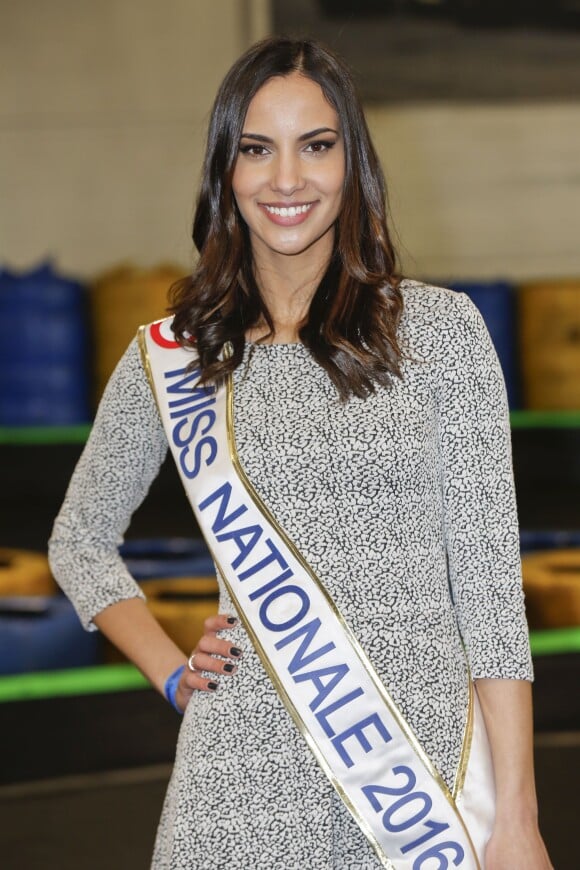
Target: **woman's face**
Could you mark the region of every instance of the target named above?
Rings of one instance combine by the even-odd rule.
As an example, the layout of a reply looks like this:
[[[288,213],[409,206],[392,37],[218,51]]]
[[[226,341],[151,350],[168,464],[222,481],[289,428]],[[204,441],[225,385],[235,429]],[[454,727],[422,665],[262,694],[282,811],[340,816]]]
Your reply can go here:
[[[322,263],[331,256],[334,237],[334,224],[340,211],[345,173],[344,143],[337,113],[325,98],[319,85],[298,72],[285,77],[275,77],[267,81],[251,100],[245,120],[232,182],[233,192],[240,211],[249,229],[254,257],[259,260],[274,255],[296,256],[305,253],[319,255]]]

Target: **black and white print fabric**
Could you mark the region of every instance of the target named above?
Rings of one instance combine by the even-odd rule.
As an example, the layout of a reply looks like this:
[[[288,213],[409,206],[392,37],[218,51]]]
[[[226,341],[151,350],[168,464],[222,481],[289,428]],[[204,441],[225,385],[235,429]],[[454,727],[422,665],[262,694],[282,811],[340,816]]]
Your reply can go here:
[[[402,286],[405,308],[399,334],[408,358],[403,363],[404,376],[368,398],[341,403],[328,377],[301,344],[249,345],[234,376],[236,438],[241,462],[261,497],[324,583],[417,736],[450,787],[459,761],[467,707],[467,660],[473,677],[531,679],[532,672],[523,602],[507,399],[499,362],[481,316],[467,295],[406,280]],[[222,679],[216,693],[194,695],[183,719],[174,768],[158,831],[152,867],[156,870],[238,870],[370,870],[379,866],[378,860],[319,768],[285,710],[241,626],[226,633],[245,652],[236,676]],[[57,579],[74,602],[84,626],[106,605],[141,594],[116,552],[133,512],[143,499],[167,451],[167,442],[134,341],[113,374],[87,445],[72,480],[51,541],[51,563]],[[236,613],[222,588],[220,611]]]

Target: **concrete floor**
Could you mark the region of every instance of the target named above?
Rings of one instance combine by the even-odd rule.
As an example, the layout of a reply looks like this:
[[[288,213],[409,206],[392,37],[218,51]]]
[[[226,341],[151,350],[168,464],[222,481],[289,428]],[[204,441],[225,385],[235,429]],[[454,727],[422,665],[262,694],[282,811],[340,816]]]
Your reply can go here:
[[[171,765],[157,765],[136,769],[74,776],[0,788],[0,866],[5,870],[145,870],[149,867],[157,823],[171,769]]]

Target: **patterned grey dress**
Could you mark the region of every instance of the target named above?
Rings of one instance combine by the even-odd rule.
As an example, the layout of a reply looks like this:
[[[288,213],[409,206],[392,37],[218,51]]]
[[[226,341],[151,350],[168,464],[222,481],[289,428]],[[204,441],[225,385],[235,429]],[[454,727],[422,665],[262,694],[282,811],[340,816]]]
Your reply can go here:
[[[448,784],[452,786],[460,754],[467,706],[467,659],[473,677],[532,679],[522,591],[508,411],[502,372],[481,315],[466,295],[405,280],[402,286],[405,308],[398,336],[411,359],[403,363],[404,378],[364,400],[355,398],[342,405],[327,376],[301,344],[246,346],[243,364],[234,373],[234,413],[240,459],[259,494],[326,585],[400,709]],[[379,861],[319,768],[285,710],[241,626],[226,634],[245,651],[237,675],[220,679],[218,692],[194,694],[182,722],[174,767],[159,826],[152,866],[156,870],[331,870],[372,870]],[[135,507],[141,503],[167,451],[167,442],[134,341],[112,375],[90,438],[72,480],[51,539],[51,563],[57,579],[74,603],[85,627],[104,606],[140,594],[116,552]],[[222,587],[220,611],[236,613]]]

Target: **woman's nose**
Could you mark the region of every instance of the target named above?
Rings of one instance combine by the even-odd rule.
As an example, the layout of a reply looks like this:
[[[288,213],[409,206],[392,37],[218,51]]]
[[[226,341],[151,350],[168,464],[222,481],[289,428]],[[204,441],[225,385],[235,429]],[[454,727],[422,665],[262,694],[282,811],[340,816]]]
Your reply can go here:
[[[304,186],[304,182],[300,160],[297,155],[285,155],[279,154],[275,162],[272,183],[272,188],[286,195],[289,195]]]

